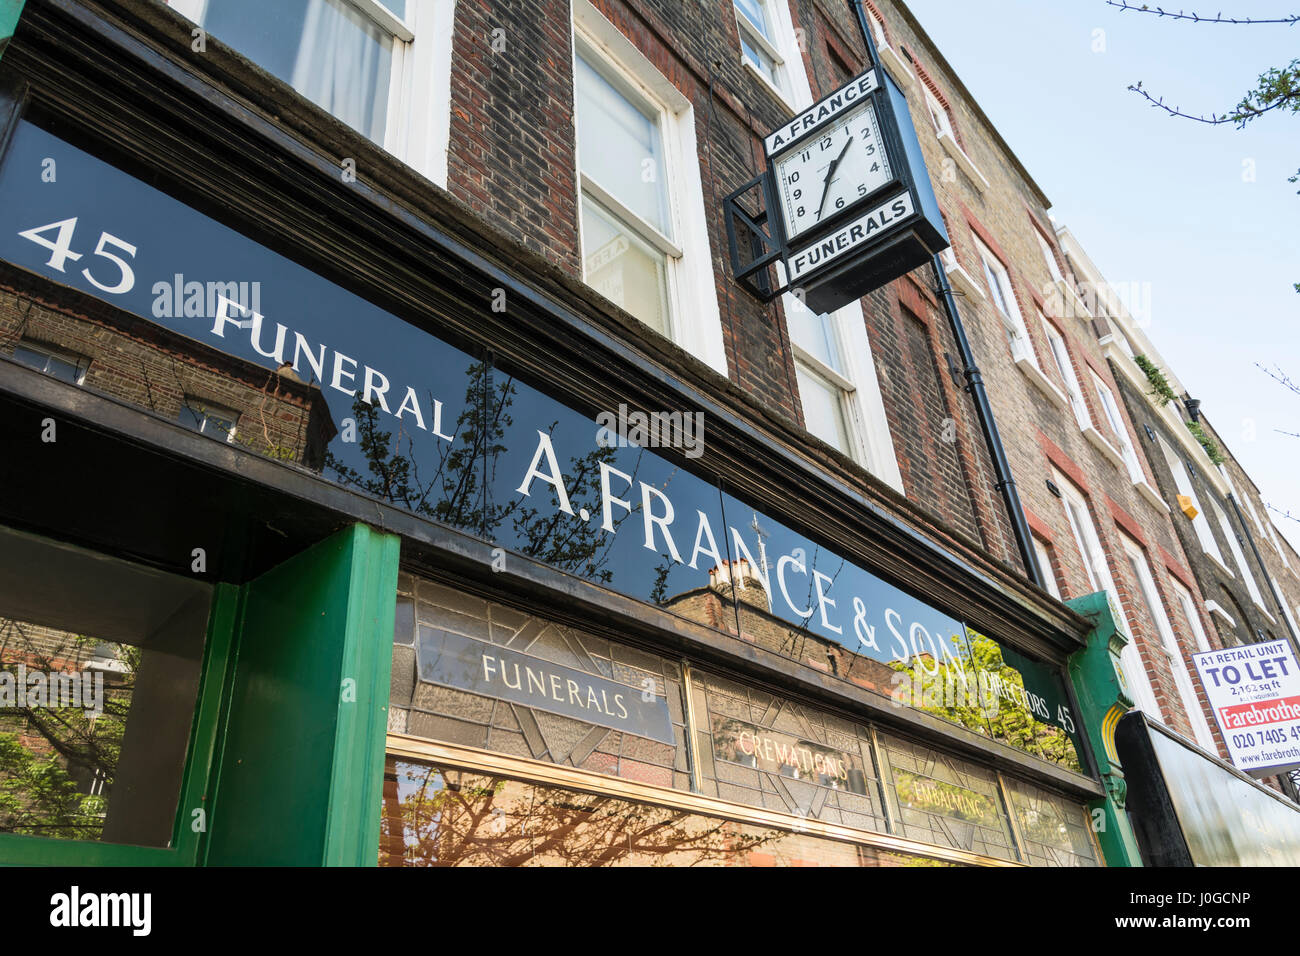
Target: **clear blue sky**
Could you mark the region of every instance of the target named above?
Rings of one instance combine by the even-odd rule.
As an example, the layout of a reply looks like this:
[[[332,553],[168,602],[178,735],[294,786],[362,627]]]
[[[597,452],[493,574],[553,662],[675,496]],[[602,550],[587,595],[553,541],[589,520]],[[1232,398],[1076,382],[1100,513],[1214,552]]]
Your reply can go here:
[[[1105,276],[1114,283],[1150,283],[1150,323],[1146,332],[1271,505],[1300,516],[1300,439],[1278,434],[1276,428],[1300,433],[1300,399],[1264,375],[1254,364],[1276,365],[1300,381],[1300,296],[1292,288],[1300,277],[1300,185],[1286,182],[1300,167],[1300,115],[1271,112],[1240,130],[1231,125],[1213,127],[1160,114],[1126,87],[1137,81],[1170,104],[1196,114],[1229,111],[1267,67],[1286,65],[1300,54],[1300,26],[1194,24],[1117,10],[1098,0],[905,0],[912,11],[1048,197],[1058,224],[1068,226]],[[1181,9],[1205,15],[1272,17],[1300,13],[1300,3],[1255,0]],[[1276,527],[1300,547],[1300,524],[1274,513]],[[1246,160],[1253,160],[1254,182],[1242,177]],[[1104,49],[1097,53],[1098,30],[1103,31]]]

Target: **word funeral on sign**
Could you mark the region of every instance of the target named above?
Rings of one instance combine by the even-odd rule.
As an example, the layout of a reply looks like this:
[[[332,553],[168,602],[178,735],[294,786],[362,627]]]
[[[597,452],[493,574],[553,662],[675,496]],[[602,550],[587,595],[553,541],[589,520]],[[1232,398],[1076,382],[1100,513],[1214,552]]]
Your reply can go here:
[[[783,281],[816,312],[830,312],[922,264],[949,244],[905,98],[888,74],[878,67],[862,74],[769,134],[764,141],[769,163],[770,192],[779,208],[784,254]]]
[[[1300,672],[1294,652],[1287,641],[1280,641],[1240,646],[1196,654],[1193,658],[1234,767],[1255,776],[1266,776],[1300,766]]]

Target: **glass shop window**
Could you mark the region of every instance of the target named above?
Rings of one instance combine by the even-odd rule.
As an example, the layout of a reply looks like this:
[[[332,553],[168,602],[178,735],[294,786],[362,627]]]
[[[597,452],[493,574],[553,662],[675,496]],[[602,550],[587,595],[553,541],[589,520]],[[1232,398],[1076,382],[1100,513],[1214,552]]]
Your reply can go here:
[[[380,836],[379,865],[406,867],[509,866],[609,867],[624,866],[819,866],[864,867],[952,866],[956,864],[883,848],[832,840],[810,834],[707,816],[685,809],[531,783],[492,773],[480,773],[390,757],[386,766]]]
[[[0,526],[0,833],[159,847],[171,845],[198,688],[211,589],[204,584]]]

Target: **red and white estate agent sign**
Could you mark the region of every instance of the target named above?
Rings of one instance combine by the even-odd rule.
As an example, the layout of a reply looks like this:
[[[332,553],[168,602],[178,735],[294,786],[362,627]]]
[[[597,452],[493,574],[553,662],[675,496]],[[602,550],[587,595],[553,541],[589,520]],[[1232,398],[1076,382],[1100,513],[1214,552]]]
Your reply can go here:
[[[1294,651],[1286,641],[1280,640],[1195,654],[1193,658],[1234,766],[1254,776],[1266,776],[1300,766],[1300,671]]]

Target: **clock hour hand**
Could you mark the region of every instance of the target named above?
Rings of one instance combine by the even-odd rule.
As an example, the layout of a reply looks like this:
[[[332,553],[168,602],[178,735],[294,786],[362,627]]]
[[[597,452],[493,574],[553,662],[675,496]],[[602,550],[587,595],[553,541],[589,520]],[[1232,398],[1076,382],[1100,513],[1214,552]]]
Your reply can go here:
[[[818,208],[818,219],[820,219],[829,191],[829,186],[833,179],[837,169],[853,140],[853,136],[850,135],[839,155],[833,160],[828,169],[827,175],[823,185],[823,191],[821,201]]]

